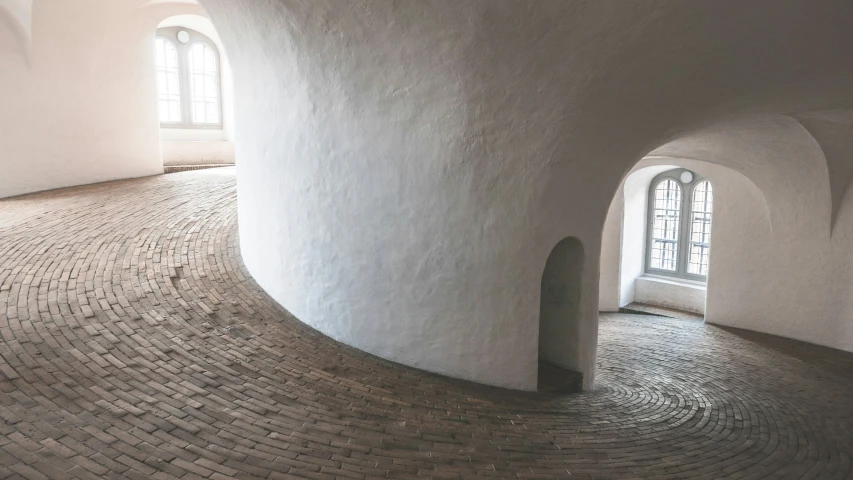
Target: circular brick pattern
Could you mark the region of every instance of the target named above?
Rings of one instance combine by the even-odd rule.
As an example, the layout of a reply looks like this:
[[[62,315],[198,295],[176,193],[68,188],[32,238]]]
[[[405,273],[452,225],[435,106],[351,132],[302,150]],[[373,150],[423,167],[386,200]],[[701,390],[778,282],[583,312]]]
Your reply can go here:
[[[241,264],[237,244],[234,171],[229,168],[74,188],[0,201],[0,478],[426,478],[851,478],[853,449],[853,360],[849,354],[753,333],[726,330],[699,322],[638,315],[603,315],[601,326],[598,387],[592,392],[567,396],[506,391],[444,378],[385,362],[329,340],[293,319],[256,286]]]

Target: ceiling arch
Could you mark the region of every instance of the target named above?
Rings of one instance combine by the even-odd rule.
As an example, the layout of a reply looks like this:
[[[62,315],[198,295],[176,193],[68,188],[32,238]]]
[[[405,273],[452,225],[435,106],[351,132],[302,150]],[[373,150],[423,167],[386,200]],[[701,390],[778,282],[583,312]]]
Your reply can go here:
[[[733,117],[685,134],[653,150],[648,156],[693,159],[725,166],[742,174],[758,187],[765,198],[774,230],[783,233],[790,228],[802,228],[806,231],[831,233],[832,218],[835,214],[833,200],[834,193],[827,159],[817,139],[795,119],[786,115],[760,114]]]
[[[826,159],[832,206],[832,228],[835,229],[844,201],[849,194],[850,186],[853,181],[853,109],[836,109],[798,114],[794,117],[812,136],[820,146]]]

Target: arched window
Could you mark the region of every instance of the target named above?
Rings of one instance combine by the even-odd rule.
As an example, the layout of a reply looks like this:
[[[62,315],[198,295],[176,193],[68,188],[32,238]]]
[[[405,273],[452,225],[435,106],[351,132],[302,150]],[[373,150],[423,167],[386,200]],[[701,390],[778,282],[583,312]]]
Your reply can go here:
[[[678,263],[678,249],[682,202],[682,188],[674,179],[664,179],[658,183],[654,190],[653,195],[651,262],[651,268],[673,272],[677,271]]]
[[[158,36],[155,41],[155,62],[158,93],[158,101],[160,122],[166,124],[182,122],[182,109],[180,63],[178,56],[178,51],[174,43],[166,38]]]
[[[195,31],[179,27],[158,29],[155,44],[155,55],[157,78],[159,115],[162,128],[221,128],[221,77],[219,52],[214,43],[207,37]]]
[[[713,206],[713,192],[710,182],[701,180],[693,189],[693,196],[691,216],[690,251],[687,273],[691,274],[705,276],[707,275],[710,249],[711,221]]]
[[[675,169],[657,176],[652,182],[649,194],[649,217],[646,262],[646,272],[650,273],[703,281],[707,278],[709,261],[713,194],[712,187],[709,181],[702,179],[686,169]]]
[[[188,54],[188,74],[190,93],[191,110],[193,123],[200,124],[220,124],[219,70],[217,56],[212,46],[202,42],[197,42],[190,47]]]

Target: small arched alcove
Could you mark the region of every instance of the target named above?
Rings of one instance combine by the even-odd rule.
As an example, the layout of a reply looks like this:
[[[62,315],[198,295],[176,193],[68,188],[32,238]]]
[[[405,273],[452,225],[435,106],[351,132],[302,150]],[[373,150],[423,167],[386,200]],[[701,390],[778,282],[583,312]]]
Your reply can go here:
[[[582,292],[582,282],[585,259],[584,249],[580,240],[574,237],[567,237],[556,245],[549,256],[543,273],[541,285],[539,334],[539,390],[551,392],[578,392],[582,390],[583,376],[579,368],[579,345],[580,303]]]

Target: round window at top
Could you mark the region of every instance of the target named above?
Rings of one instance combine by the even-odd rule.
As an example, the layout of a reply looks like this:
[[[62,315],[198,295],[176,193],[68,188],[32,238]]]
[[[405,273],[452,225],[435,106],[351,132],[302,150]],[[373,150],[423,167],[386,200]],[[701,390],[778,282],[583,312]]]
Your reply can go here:
[[[684,171],[680,176],[680,181],[681,179],[682,183],[688,184],[692,182],[694,178],[694,177],[692,173],[688,171]]]
[[[183,30],[182,30],[177,33],[177,38],[181,43],[186,44],[190,41],[190,36],[188,32]]]

